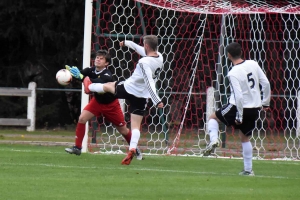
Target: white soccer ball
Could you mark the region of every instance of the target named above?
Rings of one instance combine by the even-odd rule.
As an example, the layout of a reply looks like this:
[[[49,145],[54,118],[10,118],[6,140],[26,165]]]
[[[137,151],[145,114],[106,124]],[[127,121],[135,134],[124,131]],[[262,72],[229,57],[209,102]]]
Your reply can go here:
[[[70,72],[71,71],[69,71],[66,69],[63,69],[59,70],[56,74],[56,79],[59,84],[64,86],[70,84],[70,83],[72,80],[72,76]]]

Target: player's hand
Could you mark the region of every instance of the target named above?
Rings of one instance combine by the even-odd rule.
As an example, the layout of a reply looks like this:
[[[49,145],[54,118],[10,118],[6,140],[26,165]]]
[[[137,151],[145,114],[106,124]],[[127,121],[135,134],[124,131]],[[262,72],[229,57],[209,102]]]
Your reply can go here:
[[[242,124],[243,120],[243,116],[241,115],[237,112],[236,115],[235,121],[236,125],[238,125]]]
[[[80,73],[79,69],[75,66],[71,68],[70,69],[71,75],[76,78],[82,80],[83,79],[83,75]]]
[[[266,112],[270,110],[270,107],[268,106],[262,106],[262,110],[264,110]]]
[[[157,103],[157,108],[163,108],[164,106],[164,105],[161,101],[158,105]]]
[[[65,65],[65,67],[69,72],[72,67],[68,65]]]
[[[236,125],[238,125],[242,124],[242,121],[241,121],[237,119],[235,121]]]
[[[123,41],[119,43],[120,47],[121,47],[125,46],[125,42]]]

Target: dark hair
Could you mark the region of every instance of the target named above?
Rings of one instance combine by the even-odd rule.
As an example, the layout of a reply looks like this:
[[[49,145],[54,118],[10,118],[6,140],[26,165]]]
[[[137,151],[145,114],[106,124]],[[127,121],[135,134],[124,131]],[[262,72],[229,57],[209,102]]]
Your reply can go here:
[[[96,52],[96,56],[103,56],[105,58],[106,62],[108,62],[110,65],[111,61],[111,57],[108,51],[106,50],[99,50]]]
[[[226,47],[226,52],[230,54],[234,60],[235,59],[240,58],[242,54],[242,49],[240,44],[236,42],[234,42],[230,44]]]

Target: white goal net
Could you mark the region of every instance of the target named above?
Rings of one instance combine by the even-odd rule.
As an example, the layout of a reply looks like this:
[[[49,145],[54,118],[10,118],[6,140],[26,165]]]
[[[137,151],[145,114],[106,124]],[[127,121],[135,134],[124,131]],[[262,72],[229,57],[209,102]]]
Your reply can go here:
[[[164,55],[164,68],[157,85],[157,89],[165,104],[165,109],[156,109],[150,102],[148,106],[149,110],[144,118],[141,128],[141,137],[139,146],[144,153],[155,154],[169,154],[199,156],[207,144],[206,121],[208,115],[216,109],[227,103],[227,99],[230,94],[228,82],[225,78],[230,67],[223,49],[227,44],[233,41],[240,42],[244,51],[244,58],[256,60],[265,72],[271,83],[272,95],[270,112],[262,112],[252,136],[251,141],[254,147],[254,157],[265,159],[299,159],[300,142],[299,137],[300,125],[299,93],[299,60],[300,56],[299,41],[300,3],[296,1],[228,0],[143,0],[129,1],[125,0],[113,1],[93,1],[92,36],[92,42],[91,47],[93,51],[104,48],[109,50],[113,57],[113,67],[109,68],[119,80],[128,78],[134,68],[139,56],[128,49],[120,49],[119,42],[125,39],[141,44],[143,35],[152,34],[159,36],[159,51]],[[88,147],[90,152],[105,152],[116,153],[125,152],[127,145],[120,134],[100,116],[90,122],[89,131]],[[220,126],[221,147],[216,150],[216,155],[227,157],[241,157],[241,146],[237,130]],[[126,121],[130,124],[126,101],[122,101]]]

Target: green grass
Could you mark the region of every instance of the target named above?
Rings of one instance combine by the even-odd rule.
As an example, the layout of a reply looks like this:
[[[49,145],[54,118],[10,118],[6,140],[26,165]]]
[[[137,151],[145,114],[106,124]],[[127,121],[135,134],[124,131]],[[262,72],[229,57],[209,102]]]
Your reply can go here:
[[[299,187],[300,179],[300,163],[296,161],[254,161],[255,177],[245,177],[237,175],[243,165],[242,160],[170,156],[146,156],[144,161],[133,160],[130,166],[123,166],[119,164],[125,155],[82,154],[81,156],[70,155],[64,152],[64,147],[50,146],[2,145],[0,147],[0,200],[21,200],[25,199],[36,200],[58,199],[71,200],[118,199],[142,200],[147,199],[156,200],[183,200],[202,199],[209,200],[220,199],[225,200],[270,199],[274,200],[299,199],[300,193]]]
[[[57,142],[74,142],[75,132],[75,130],[38,130],[31,132],[26,131],[26,129],[0,129],[0,142],[3,141],[7,140],[12,141],[43,141],[48,142],[46,141]]]
[[[39,136],[44,135],[61,136],[74,136],[75,132],[75,129],[65,130],[59,129],[49,130],[39,129],[32,132],[30,132],[26,131],[26,128],[18,129],[13,129],[9,128],[11,129],[0,129],[0,135],[12,134],[19,135],[34,135]]]

